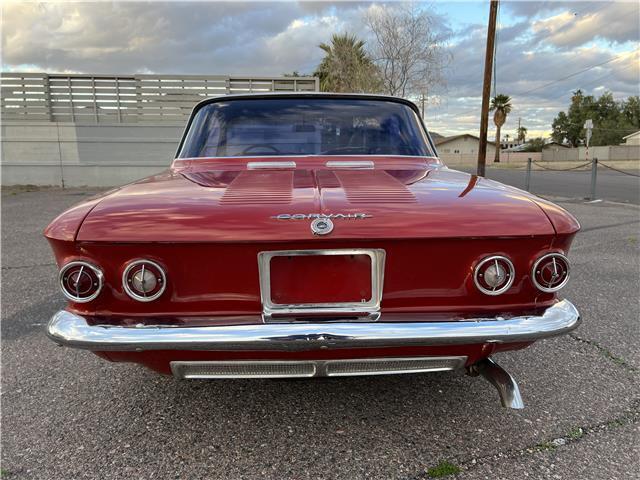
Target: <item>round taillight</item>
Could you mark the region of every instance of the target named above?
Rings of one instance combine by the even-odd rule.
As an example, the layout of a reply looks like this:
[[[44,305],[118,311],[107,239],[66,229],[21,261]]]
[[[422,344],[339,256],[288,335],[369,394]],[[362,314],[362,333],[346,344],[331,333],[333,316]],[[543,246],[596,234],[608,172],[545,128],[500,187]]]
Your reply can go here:
[[[137,260],[129,264],[124,271],[122,281],[125,292],[132,298],[139,301],[146,302],[154,300],[161,296],[166,287],[166,276],[161,266],[156,263],[149,260]]]
[[[70,300],[80,303],[88,302],[96,298],[99,294],[103,285],[103,273],[99,268],[89,263],[82,261],[73,261],[63,266],[59,275],[60,284],[63,294]]]
[[[568,258],[559,253],[551,253],[542,256],[533,265],[531,277],[534,284],[539,290],[549,293],[558,291],[565,286],[569,279],[570,268]]]
[[[498,295],[503,293],[509,289],[514,282],[515,274],[515,270],[512,262],[507,258],[503,256],[491,256],[482,260],[477,266],[474,273],[474,282],[478,289],[483,293],[489,295]]]

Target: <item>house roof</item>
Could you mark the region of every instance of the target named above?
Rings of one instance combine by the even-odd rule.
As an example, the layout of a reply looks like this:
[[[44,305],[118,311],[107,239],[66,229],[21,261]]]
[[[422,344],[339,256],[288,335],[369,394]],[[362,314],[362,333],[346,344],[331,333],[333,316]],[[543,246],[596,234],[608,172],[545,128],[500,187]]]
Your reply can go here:
[[[460,138],[467,137],[472,138],[479,141],[479,137],[469,134],[458,134],[460,135],[456,135],[447,137],[443,137],[439,139],[434,139],[436,146],[442,145],[449,142]],[[495,142],[489,141],[487,143],[495,146]]]
[[[623,137],[623,139],[627,139],[638,135],[640,134],[640,130]],[[437,145],[437,140],[436,143]]]
[[[566,144],[561,143],[554,141],[550,141],[552,142],[545,143],[543,146],[543,148],[545,148],[549,146],[558,146],[566,148],[571,148],[571,146]]]
[[[445,138],[445,137],[437,132],[430,130],[429,129],[429,133],[434,142],[438,143],[439,140]]]

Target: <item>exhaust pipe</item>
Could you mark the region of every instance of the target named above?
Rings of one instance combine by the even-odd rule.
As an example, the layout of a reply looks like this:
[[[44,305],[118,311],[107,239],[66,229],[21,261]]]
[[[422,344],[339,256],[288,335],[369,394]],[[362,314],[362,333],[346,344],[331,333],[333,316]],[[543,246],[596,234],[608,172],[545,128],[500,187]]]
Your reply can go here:
[[[517,383],[510,374],[490,358],[487,358],[469,367],[467,373],[472,376],[482,375],[488,381],[496,388],[500,397],[501,403],[504,408],[517,409],[524,409],[524,404]]]

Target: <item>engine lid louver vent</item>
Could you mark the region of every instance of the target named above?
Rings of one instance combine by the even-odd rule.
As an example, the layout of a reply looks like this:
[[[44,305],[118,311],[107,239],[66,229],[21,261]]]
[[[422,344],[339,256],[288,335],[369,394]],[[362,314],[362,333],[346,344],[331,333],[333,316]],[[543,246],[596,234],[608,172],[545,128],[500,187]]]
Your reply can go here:
[[[231,205],[258,204],[290,204],[292,200],[292,195],[294,171],[243,171],[232,181],[226,189],[220,200],[220,204]]]

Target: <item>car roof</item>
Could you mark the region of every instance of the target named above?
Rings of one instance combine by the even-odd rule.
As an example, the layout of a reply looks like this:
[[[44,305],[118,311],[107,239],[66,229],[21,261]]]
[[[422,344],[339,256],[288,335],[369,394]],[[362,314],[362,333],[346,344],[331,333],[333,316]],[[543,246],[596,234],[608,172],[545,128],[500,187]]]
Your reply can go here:
[[[176,152],[176,157],[178,157],[194,118],[199,109],[208,104],[224,101],[238,99],[258,99],[281,98],[331,98],[362,99],[384,101],[390,101],[407,105],[415,112],[422,127],[427,134],[428,141],[435,155],[437,155],[437,150],[434,143],[429,134],[419,109],[415,103],[404,98],[387,95],[364,93],[339,93],[311,91],[313,92],[273,92],[253,93],[231,94],[222,95],[205,99],[196,104],[191,113],[184,130]]]
[[[212,103],[223,101],[241,99],[258,99],[281,98],[334,98],[357,99],[362,99],[384,101],[391,101],[405,104],[410,107],[420,115],[420,111],[415,103],[404,98],[381,94],[359,93],[340,93],[309,91],[297,92],[273,92],[251,93],[243,93],[222,95],[205,99],[195,105],[193,114],[203,106]]]

